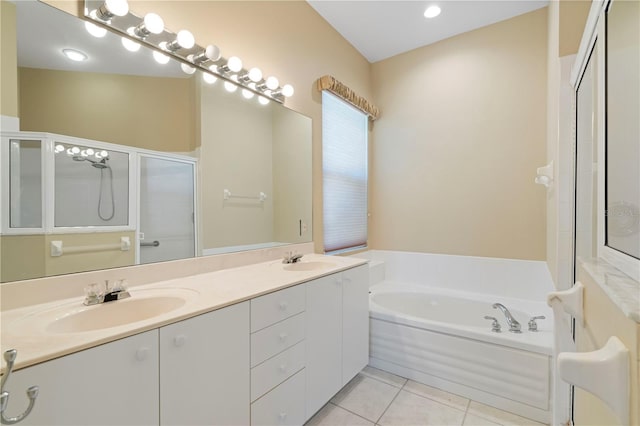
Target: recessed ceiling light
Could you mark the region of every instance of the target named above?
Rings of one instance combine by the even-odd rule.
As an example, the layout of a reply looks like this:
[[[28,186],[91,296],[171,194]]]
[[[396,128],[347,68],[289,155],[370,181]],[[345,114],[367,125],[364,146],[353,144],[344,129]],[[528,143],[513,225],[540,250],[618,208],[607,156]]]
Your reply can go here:
[[[86,61],[89,57],[84,53],[80,51],[73,49],[71,49],[67,48],[62,50],[63,54],[68,58],[71,60],[79,62]]]
[[[427,18],[433,18],[437,16],[441,13],[441,9],[437,5],[434,5],[430,6],[425,10],[424,15]]]

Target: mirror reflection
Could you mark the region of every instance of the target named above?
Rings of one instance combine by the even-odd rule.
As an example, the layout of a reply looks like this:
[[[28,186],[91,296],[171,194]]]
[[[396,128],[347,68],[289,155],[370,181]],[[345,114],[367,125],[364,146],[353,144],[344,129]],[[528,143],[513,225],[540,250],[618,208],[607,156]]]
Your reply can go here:
[[[176,60],[160,65],[143,45],[135,53],[125,48],[120,36],[108,32],[101,37],[89,35],[84,21],[36,1],[15,2],[18,58],[2,58],[3,63],[14,63],[18,68],[18,104],[21,133],[3,134],[3,155],[20,165],[4,175],[3,197],[9,201],[11,222],[2,225],[2,282],[51,275],[311,241],[311,120],[272,101],[265,105],[252,96],[200,71],[187,75]],[[87,61],[73,62],[62,55],[62,47],[85,53]],[[61,245],[61,255],[52,256],[53,243]],[[15,262],[16,258],[28,253],[29,262]],[[42,253],[42,259],[35,259],[33,253]]]

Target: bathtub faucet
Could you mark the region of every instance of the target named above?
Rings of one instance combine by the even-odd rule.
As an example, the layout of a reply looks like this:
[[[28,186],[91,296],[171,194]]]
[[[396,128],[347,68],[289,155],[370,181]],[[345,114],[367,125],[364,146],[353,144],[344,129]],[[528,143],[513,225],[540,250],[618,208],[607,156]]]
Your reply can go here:
[[[515,333],[521,333],[521,326],[519,322],[513,317],[507,308],[503,305],[499,303],[494,303],[493,306],[494,309],[499,309],[505,315],[507,322],[509,326],[509,331]]]

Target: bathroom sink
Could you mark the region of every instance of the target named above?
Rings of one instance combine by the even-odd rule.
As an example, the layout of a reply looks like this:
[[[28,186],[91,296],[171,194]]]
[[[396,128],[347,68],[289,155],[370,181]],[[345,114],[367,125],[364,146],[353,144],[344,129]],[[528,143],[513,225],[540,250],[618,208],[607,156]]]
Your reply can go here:
[[[148,290],[131,290],[131,298],[89,306],[84,306],[80,301],[53,308],[28,315],[17,321],[13,325],[22,329],[26,332],[37,329],[49,333],[73,333],[93,331],[130,324],[166,314],[183,306],[198,295],[197,291],[185,289],[152,289]]]
[[[334,263],[322,261],[302,261],[294,263],[288,264],[283,264],[283,269],[290,271],[317,271],[331,268],[336,266]]]

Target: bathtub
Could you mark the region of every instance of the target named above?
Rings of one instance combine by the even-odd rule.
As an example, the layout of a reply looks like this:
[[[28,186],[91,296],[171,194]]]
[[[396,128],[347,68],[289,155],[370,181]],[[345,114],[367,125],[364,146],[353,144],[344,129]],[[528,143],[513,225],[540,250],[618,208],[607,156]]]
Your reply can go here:
[[[370,251],[358,256],[370,259],[370,365],[377,368],[545,423],[551,421],[551,365],[553,353],[552,312],[545,302],[545,296],[553,287],[546,265],[542,262],[380,251]],[[503,313],[491,307],[496,302],[502,303],[522,325],[522,334],[510,333]],[[530,317],[544,315],[547,319],[538,321],[538,332],[530,332],[527,325]],[[484,319],[485,315],[497,317],[502,327],[502,333],[491,332],[491,321]]]

